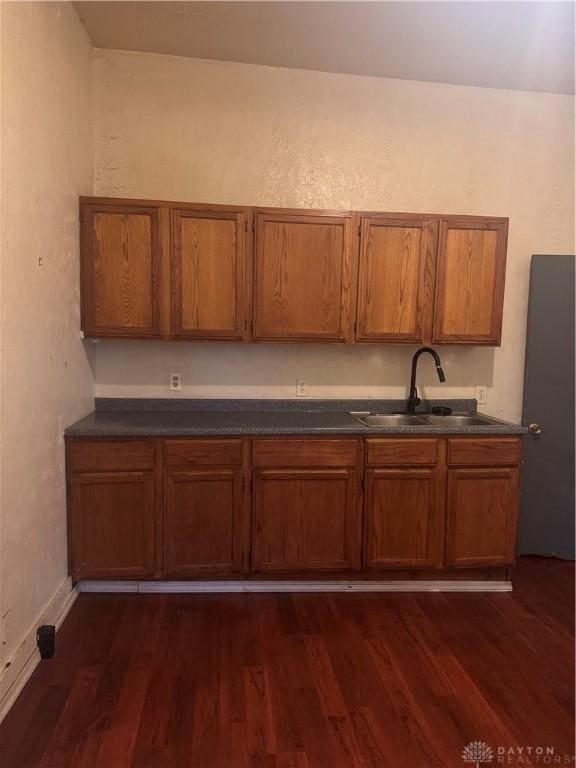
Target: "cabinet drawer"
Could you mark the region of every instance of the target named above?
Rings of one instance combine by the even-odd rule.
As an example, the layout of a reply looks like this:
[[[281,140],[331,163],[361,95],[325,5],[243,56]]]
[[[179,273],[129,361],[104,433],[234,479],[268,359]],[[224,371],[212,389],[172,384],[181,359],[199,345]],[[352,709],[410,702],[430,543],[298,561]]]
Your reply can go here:
[[[439,439],[416,439],[405,438],[401,439],[367,439],[367,465],[404,466],[433,466],[437,463],[438,445]]]
[[[165,448],[166,466],[171,467],[179,467],[209,465],[215,466],[222,465],[241,465],[243,456],[243,441],[239,439],[218,439],[210,440],[203,439],[199,440],[171,440],[165,442]]]
[[[297,466],[302,467],[325,466],[355,466],[359,459],[359,444],[357,440],[335,439],[284,439],[278,440],[253,440],[253,467],[284,467]]]
[[[515,465],[520,464],[521,454],[521,438],[454,438],[448,440],[448,464],[454,466],[492,466]]]
[[[120,441],[81,441],[68,443],[67,449],[69,470],[74,473],[84,471],[92,472],[107,471],[142,470],[152,469],[154,462],[154,445],[152,441]]]

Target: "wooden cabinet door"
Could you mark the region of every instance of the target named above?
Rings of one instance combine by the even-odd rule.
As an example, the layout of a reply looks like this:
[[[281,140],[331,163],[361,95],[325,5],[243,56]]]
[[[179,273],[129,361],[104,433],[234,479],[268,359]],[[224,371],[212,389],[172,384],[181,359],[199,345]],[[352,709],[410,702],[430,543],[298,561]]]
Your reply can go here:
[[[487,468],[483,469],[449,469],[448,475],[447,522],[446,545],[446,566],[497,565],[509,564],[514,561],[518,502],[518,468]]]
[[[340,216],[258,212],[255,216],[256,237],[254,271],[254,340],[324,341],[341,342],[351,339],[351,312],[354,275],[351,242],[351,215]]]
[[[86,336],[107,337],[131,337],[154,338],[163,336],[163,315],[166,311],[166,305],[163,276],[163,257],[160,208],[152,206],[148,207],[126,204],[104,204],[92,203],[82,206],[82,326]],[[163,227],[165,236],[169,226],[167,222]]]
[[[154,490],[153,473],[149,471],[129,471],[125,472],[109,472],[81,473],[72,477],[70,515],[72,554],[72,574],[74,579],[89,578],[106,578],[129,579],[149,577],[154,574]]]
[[[245,554],[245,529],[243,509],[243,472],[239,469],[211,469],[176,472],[170,472],[166,479],[166,500],[164,533],[165,541],[165,575],[176,577],[209,573],[242,573]]]
[[[431,333],[436,237],[436,221],[415,218],[362,217],[361,232],[356,341],[380,341],[421,342],[429,338]]]
[[[433,338],[434,343],[465,343],[499,345],[501,341],[508,221],[503,219],[470,221],[465,219],[452,218],[440,222],[437,267]]]
[[[366,478],[365,518],[366,534],[365,555],[367,568],[386,568],[393,567],[406,568],[439,567],[443,564],[444,496],[442,484],[443,474],[434,469],[378,469],[368,470]]]
[[[289,470],[259,470],[255,472],[253,496],[254,515],[253,552],[253,568],[257,571],[294,571],[343,569],[358,568],[360,557],[356,472],[350,469],[322,469],[316,470],[293,469]]]
[[[244,210],[233,211],[184,208],[173,210],[172,299],[173,321],[173,335],[179,338],[194,338],[240,340],[244,338],[248,330],[245,245],[246,214]]]

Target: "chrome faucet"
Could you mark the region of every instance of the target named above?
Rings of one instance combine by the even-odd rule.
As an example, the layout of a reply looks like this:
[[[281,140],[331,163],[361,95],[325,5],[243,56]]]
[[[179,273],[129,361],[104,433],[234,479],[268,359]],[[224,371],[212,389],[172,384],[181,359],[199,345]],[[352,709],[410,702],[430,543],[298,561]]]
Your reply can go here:
[[[416,408],[421,402],[418,393],[416,385],[416,377],[418,358],[424,353],[430,354],[434,359],[438,376],[440,383],[445,382],[445,376],[442,367],[440,358],[437,352],[433,349],[429,347],[421,347],[414,355],[412,360],[411,377],[409,395],[407,403],[406,412],[413,414]]]

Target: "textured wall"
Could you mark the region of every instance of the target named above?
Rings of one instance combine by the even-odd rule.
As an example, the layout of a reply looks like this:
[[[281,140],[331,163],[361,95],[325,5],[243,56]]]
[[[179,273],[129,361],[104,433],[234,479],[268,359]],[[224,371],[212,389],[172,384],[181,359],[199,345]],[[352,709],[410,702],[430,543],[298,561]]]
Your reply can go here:
[[[2,405],[2,505],[0,549],[1,571],[2,658],[10,658],[67,575],[63,428],[92,408],[93,379],[84,348],[79,340],[78,239],[77,196],[91,192],[93,170],[91,119],[91,46],[70,3],[2,3],[2,271],[1,275]]]
[[[488,412],[515,419],[520,417],[529,260],[530,254],[572,252],[574,220],[573,177],[573,97],[377,79],[112,51],[95,52],[95,190],[96,194],[256,205],[301,206],[497,215],[510,217],[509,253],[502,348],[494,350],[447,349],[443,354],[449,388],[428,388],[428,394],[459,392],[468,396],[476,383],[490,386]],[[186,395],[293,396],[296,377],[307,378],[311,396],[394,395],[407,380],[412,349],[388,347],[341,348],[267,345],[238,347],[213,344],[133,344],[107,342],[95,347],[95,372],[98,395],[168,395],[168,372],[183,372]]]

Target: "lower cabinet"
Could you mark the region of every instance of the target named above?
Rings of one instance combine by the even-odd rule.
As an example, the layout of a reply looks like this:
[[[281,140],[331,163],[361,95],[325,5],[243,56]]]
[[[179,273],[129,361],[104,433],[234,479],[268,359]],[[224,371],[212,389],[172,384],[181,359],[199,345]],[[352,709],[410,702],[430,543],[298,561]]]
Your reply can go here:
[[[71,522],[72,574],[74,579],[89,578],[141,578],[153,576],[155,566],[154,493],[154,480],[152,471],[111,471],[107,472],[83,472],[73,476],[70,488]]]
[[[357,533],[357,512],[358,500],[355,469],[321,469],[259,470],[255,472],[253,487],[254,528],[253,541],[253,568],[257,571],[341,570],[358,568],[360,551]]]
[[[520,438],[475,436],[443,439],[421,438],[369,438],[366,442],[366,487],[364,513],[365,525],[365,567],[369,569],[493,566],[508,565],[514,562],[518,505],[518,484],[521,443]]]
[[[396,468],[392,469],[369,469],[366,476],[365,523],[366,527],[365,548],[365,565],[370,569],[396,567],[405,568],[440,567],[443,563],[444,540],[444,490],[442,486],[443,473],[435,469],[425,468],[410,469]]]
[[[243,473],[241,469],[212,469],[177,472],[169,472],[166,479],[164,529],[164,566],[166,576],[180,577],[205,573],[241,573],[244,569],[245,558],[243,512]]]
[[[514,562],[521,440],[514,437],[395,437],[385,438],[232,438],[91,440],[67,439],[70,562],[73,579],[210,578],[210,574],[239,578],[249,573],[302,573],[362,570],[457,568],[504,566]],[[362,493],[363,463],[366,467]]]
[[[517,468],[486,468],[449,469],[448,473],[447,502],[446,566],[502,565],[513,562],[515,550],[518,502],[519,473]]]

